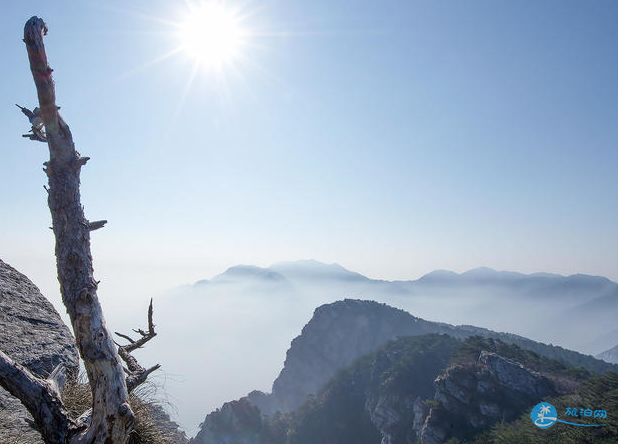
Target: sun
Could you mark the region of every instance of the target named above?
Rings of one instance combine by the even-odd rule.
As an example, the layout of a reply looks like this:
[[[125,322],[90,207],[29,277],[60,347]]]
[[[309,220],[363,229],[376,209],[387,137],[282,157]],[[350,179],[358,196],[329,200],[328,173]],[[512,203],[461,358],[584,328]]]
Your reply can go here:
[[[204,68],[220,68],[225,65],[233,63],[240,55],[245,42],[246,32],[242,27],[240,17],[224,5],[216,2],[206,2],[190,6],[187,17],[179,25],[179,34],[182,50]]]

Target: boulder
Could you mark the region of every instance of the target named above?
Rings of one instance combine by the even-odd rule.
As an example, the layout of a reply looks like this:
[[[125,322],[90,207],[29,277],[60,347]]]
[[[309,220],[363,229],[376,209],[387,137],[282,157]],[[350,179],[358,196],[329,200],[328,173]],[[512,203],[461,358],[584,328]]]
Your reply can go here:
[[[25,366],[35,374],[41,377],[47,377],[57,365],[63,364],[69,372],[77,373],[78,368],[78,354],[73,336],[52,305],[40,292],[38,288],[24,275],[0,260],[0,349],[14,360]],[[23,442],[34,443],[41,442],[39,434],[30,427],[26,421],[33,419],[19,401],[0,387],[0,442],[9,442],[17,437]]]

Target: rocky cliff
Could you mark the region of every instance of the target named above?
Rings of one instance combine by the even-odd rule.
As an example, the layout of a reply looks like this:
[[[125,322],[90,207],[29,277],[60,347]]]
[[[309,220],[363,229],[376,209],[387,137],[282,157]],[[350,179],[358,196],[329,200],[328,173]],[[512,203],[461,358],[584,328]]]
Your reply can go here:
[[[355,359],[374,350],[397,337],[441,333],[460,339],[476,335],[489,338],[495,338],[561,361],[573,366],[582,366],[595,373],[599,373],[616,368],[591,357],[557,347],[545,345],[516,335],[496,332],[482,328],[467,325],[453,326],[448,324],[428,321],[413,316],[402,310],[372,301],[347,299],[318,307],[300,335],[293,340],[287,354],[283,369],[273,384],[271,394],[255,391],[248,395],[248,400],[266,414],[272,414],[277,411],[285,413],[295,410],[311,395],[316,394],[337,371],[350,365]]]
[[[28,278],[0,260],[0,349],[13,359],[27,367],[38,376],[45,377],[59,364],[63,364],[71,371],[76,372],[78,367],[78,355],[72,335],[51,304]],[[19,437],[28,442],[40,441],[38,433],[32,430],[26,421],[32,419],[19,401],[0,388],[0,443],[14,437]]]
[[[618,345],[616,345],[616,346],[597,355],[596,358],[613,364],[618,364]]]
[[[260,410],[245,398],[240,400],[226,403],[220,408],[208,415],[202,425],[201,423],[199,433],[193,438],[192,442],[200,443],[217,442],[226,442],[233,436],[234,442],[243,443],[253,443],[266,441],[261,436],[264,426]]]
[[[434,383],[436,389],[434,398],[439,404],[430,410],[420,433],[422,444],[437,444],[442,443],[452,437],[463,438],[470,438],[481,430],[486,429],[498,421],[513,421],[528,407],[539,401],[557,395],[557,390],[548,378],[523,366],[519,363],[491,352],[482,351],[477,362],[473,364],[452,366],[437,378]]]
[[[517,374],[514,367],[506,366],[496,373],[489,370],[509,360],[492,362],[488,354],[480,363],[476,361],[481,350],[497,352],[487,346],[495,339],[502,345],[498,354],[518,362],[528,360],[530,369],[553,357],[552,371],[561,371],[568,367],[586,367],[582,374],[599,373],[609,370],[615,371],[616,367],[585,355],[532,341],[515,335],[495,332],[471,326],[458,326],[426,321],[384,304],[350,299],[318,307],[300,335],[292,341],[283,369],[273,385],[272,395],[256,391],[236,403],[229,403],[221,409],[228,421],[223,423],[209,414],[194,442],[211,444],[231,441],[222,440],[221,436],[233,437],[237,435],[227,425],[243,423],[239,418],[232,420],[238,408],[241,415],[246,405],[258,406],[263,417],[262,432],[250,435],[258,442],[263,431],[273,432],[268,425],[273,418],[292,417],[310,417],[299,411],[311,405],[332,379],[362,356],[372,352],[395,338],[440,333],[454,341],[475,337],[484,345],[476,348],[477,353],[463,369],[471,377],[478,377],[482,388],[484,384],[501,384],[492,380],[500,373],[517,392],[517,384],[534,383],[526,380],[507,379]],[[420,372],[430,379],[417,385],[413,391],[403,392],[395,390],[357,394],[357,401],[362,398],[363,408],[358,410],[358,402],[349,404],[356,406],[356,413],[365,419],[360,422],[349,419],[339,421],[357,425],[359,430],[365,430],[364,437],[378,432],[384,444],[400,442],[419,436],[431,408],[434,394],[433,381],[447,365],[443,358],[433,356],[433,364],[427,363]],[[481,428],[490,423],[493,414],[511,418],[506,409],[496,411],[495,403],[483,402],[483,413],[479,418],[471,417],[460,421],[477,424]],[[401,352],[380,353],[372,370],[381,375],[390,365],[401,366]],[[440,418],[447,410],[435,410],[427,431],[427,437],[433,429],[438,433]],[[299,423],[298,436],[314,436],[302,427],[304,423],[310,430],[313,419]],[[577,388],[567,377],[558,386],[570,390]],[[512,412],[520,412],[522,404],[513,400]],[[433,365],[438,365],[434,372],[426,372]],[[217,433],[205,429],[217,426]],[[353,388],[364,387],[359,381]],[[497,391],[492,391],[492,395],[503,396]],[[340,410],[348,408],[340,404]],[[472,408],[482,409],[480,404]],[[339,442],[334,437],[330,442]],[[325,417],[326,422],[333,420]]]
[[[309,323],[304,327],[301,334],[293,340],[287,354],[283,369],[273,384],[271,396],[258,392],[252,392],[247,398],[265,413],[271,414],[277,411],[284,413],[297,409],[310,395],[316,394],[337,371],[348,366],[357,358],[376,349],[387,342],[401,336],[419,335],[440,332],[447,332],[456,337],[465,337],[467,333],[463,333],[449,325],[431,322],[415,317],[404,311],[376,302],[347,299],[318,307]]]
[[[246,398],[228,403],[206,417],[200,432],[192,441],[196,444],[376,444],[407,444],[411,443],[440,444],[452,439],[456,442],[466,442],[489,430],[496,424],[515,420],[537,403],[554,397],[576,393],[581,383],[590,378],[590,374],[501,341],[476,337],[460,340],[440,333],[399,338],[358,359],[350,366],[338,372],[320,391],[292,413],[263,416]]]
[[[156,403],[151,403],[148,405],[150,414],[165,438],[167,444],[187,444],[189,441],[184,431],[181,430],[178,424],[174,421],[172,421],[169,415],[162,406]]]

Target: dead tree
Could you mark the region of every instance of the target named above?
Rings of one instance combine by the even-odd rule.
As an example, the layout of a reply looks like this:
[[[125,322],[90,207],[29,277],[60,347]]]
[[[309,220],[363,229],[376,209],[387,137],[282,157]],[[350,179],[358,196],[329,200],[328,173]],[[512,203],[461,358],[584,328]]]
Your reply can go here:
[[[97,294],[98,282],[94,280],[90,242],[90,231],[102,227],[102,221],[92,223],[85,218],[80,199],[80,171],[89,159],[76,152],[69,128],[60,115],[56,105],[54,84],[43,41],[48,29],[43,20],[35,16],[25,23],[24,40],[27,48],[30,66],[36,87],[50,158],[44,169],[48,177],[48,202],[52,218],[59,283],[63,302],[69,315],[80,356],[83,360],[93,397],[92,409],[76,420],[70,418],[64,408],[58,388],[63,373],[61,368],[54,371],[48,380],[38,378],[0,351],[0,385],[20,400],[33,416],[36,427],[46,444],[125,444],[133,427],[134,417],[129,401],[129,392],[144,381],[159,365],[146,369],[140,366],[130,352],[143,345],[156,335],[152,321],[152,300],[148,312],[148,331],[136,330],[142,336],[137,342],[122,334],[130,343],[117,349],[110,333],[107,328]],[[126,363],[127,369],[123,368],[122,361]]]

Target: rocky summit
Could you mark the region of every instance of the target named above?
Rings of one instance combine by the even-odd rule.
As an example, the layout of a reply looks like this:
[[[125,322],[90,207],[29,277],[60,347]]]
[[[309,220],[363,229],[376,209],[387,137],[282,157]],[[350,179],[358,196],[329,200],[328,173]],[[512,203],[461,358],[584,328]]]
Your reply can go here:
[[[318,307],[309,323],[303,329],[301,335],[293,340],[287,354],[284,366],[278,378],[274,381],[271,396],[256,391],[249,394],[249,400],[265,413],[286,412],[292,411],[301,405],[309,395],[313,395],[339,370],[346,367],[359,357],[378,348],[389,340],[402,336],[450,331],[454,336],[462,337],[466,335],[446,324],[434,323],[412,316],[404,311],[376,302],[347,299]]]
[[[434,381],[436,391],[433,398],[440,403],[430,409],[420,433],[422,444],[438,444],[453,436],[461,437],[467,434],[473,435],[476,430],[487,428],[498,421],[513,421],[528,407],[541,400],[557,395],[557,390],[548,378],[525,367],[521,364],[492,352],[482,351],[476,363],[465,365],[453,365]],[[458,424],[457,430],[453,431],[453,424]]]
[[[35,374],[46,378],[57,365],[62,364],[70,371],[77,372],[78,366],[78,355],[73,336],[52,305],[40,292],[38,288],[24,275],[0,260],[0,349],[14,360],[25,366]],[[0,388],[0,442],[17,436],[29,442],[35,442],[41,438],[25,421],[33,419],[18,400]]]
[[[596,358],[599,359],[603,360],[609,363],[618,364],[618,345],[616,345],[616,346],[597,355]]]
[[[590,357],[558,347],[546,345],[512,334],[495,332],[487,329],[466,325],[455,326],[448,324],[428,321],[414,316],[402,310],[378,302],[349,299],[319,306],[298,337],[293,340],[287,354],[283,369],[273,384],[271,395],[255,390],[247,396],[250,402],[260,408],[262,413],[271,414],[278,412],[285,413],[295,410],[311,395],[315,395],[336,372],[346,367],[362,355],[374,351],[388,341],[405,336],[414,336],[432,333],[443,333],[460,340],[475,335],[501,340],[561,361],[573,366],[582,366],[595,373],[599,373],[616,368]]]
[[[245,398],[227,403],[206,417],[200,431],[192,442],[196,444],[404,444],[482,443],[497,442],[492,436],[497,427],[512,427],[514,433],[526,435],[534,432],[535,427],[528,417],[530,409],[537,403],[551,400],[564,412],[565,406],[591,398],[613,415],[618,409],[615,396],[618,391],[618,374],[610,372],[603,376],[596,376],[502,341],[475,336],[460,340],[445,334],[426,334],[392,340],[374,352],[365,355],[335,375],[313,396],[292,412],[284,414],[264,415]],[[598,429],[586,443],[615,432]],[[509,444],[524,442],[546,442],[542,440],[510,440]],[[580,442],[566,439],[551,442]]]
[[[312,444],[318,442],[344,444],[394,444],[416,442],[434,444],[450,440],[473,439],[499,422],[516,420],[529,407],[543,399],[575,393],[583,379],[609,371],[615,373],[618,367],[575,352],[537,342],[518,336],[470,326],[456,326],[423,320],[401,310],[377,302],[347,299],[318,307],[300,335],[291,342],[282,371],[274,383],[271,394],[255,391],[237,401],[229,402],[207,416],[192,442],[196,444],[250,443],[263,444]]]

